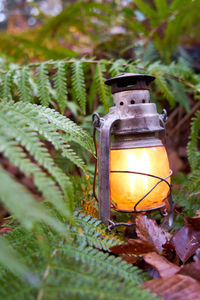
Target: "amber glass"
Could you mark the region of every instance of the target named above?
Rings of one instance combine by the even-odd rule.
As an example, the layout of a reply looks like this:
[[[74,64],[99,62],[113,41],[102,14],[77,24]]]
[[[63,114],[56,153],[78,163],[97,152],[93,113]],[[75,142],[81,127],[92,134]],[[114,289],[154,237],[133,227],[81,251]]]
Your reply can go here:
[[[155,147],[131,149],[111,150],[110,166],[110,170],[127,171],[131,171],[152,174],[164,178],[170,174],[169,164],[165,146],[160,147]],[[135,174],[114,173],[110,173],[111,200],[116,209],[124,211],[133,211],[136,203],[160,180],[147,176]],[[163,205],[163,201],[167,196],[169,192],[169,186],[164,182],[160,182],[157,186],[148,196],[137,205],[137,210],[144,210],[162,206]],[[170,177],[166,180],[170,183]]]

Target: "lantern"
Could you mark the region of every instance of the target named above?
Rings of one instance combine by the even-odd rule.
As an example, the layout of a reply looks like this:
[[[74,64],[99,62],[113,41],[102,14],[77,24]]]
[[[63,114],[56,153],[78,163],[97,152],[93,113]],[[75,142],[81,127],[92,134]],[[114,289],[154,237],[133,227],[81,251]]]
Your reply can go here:
[[[124,73],[104,82],[111,87],[115,106],[111,107],[109,113],[102,118],[96,113],[93,114],[94,135],[93,135],[96,148],[98,155],[98,191],[99,217],[110,229],[117,225],[130,225],[125,223],[114,223],[111,219],[110,215],[111,205],[116,211],[125,212],[146,212],[159,209],[162,215],[167,218],[170,226],[172,223],[172,218],[173,204],[171,196],[171,188],[170,179],[172,172],[170,169],[166,150],[165,129],[165,125],[167,117],[165,109],[160,116],[157,112],[155,103],[150,103],[149,83],[156,79],[152,76],[143,74]],[[94,193],[96,198],[95,188],[97,171],[97,166],[96,166],[94,182]],[[98,147],[96,141],[96,130],[99,134]]]

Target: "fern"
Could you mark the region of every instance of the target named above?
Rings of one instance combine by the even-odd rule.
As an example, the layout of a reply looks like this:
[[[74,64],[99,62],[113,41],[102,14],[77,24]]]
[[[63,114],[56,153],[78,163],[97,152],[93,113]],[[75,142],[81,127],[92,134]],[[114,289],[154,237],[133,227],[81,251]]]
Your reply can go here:
[[[50,85],[48,75],[48,67],[46,63],[41,63],[39,67],[38,68],[37,78],[38,92],[38,96],[40,101],[42,105],[47,106],[49,106],[50,100],[49,89],[50,91]]]
[[[66,65],[63,61],[59,61],[55,66],[57,69],[57,71],[55,75],[54,76],[54,82],[55,86],[56,98],[60,108],[62,114],[63,112],[64,114],[65,109],[67,106],[67,92],[66,73]]]
[[[84,114],[86,110],[85,106],[86,104],[86,93],[85,89],[84,76],[83,71],[82,62],[77,60],[72,65],[72,72],[73,70],[72,77],[72,83],[74,92],[76,99],[80,104],[81,107],[83,111]]]
[[[0,117],[0,121],[1,125],[9,131],[11,138],[15,138],[33,157],[37,163],[44,167],[54,178],[54,180],[58,182],[64,193],[65,193],[67,180],[66,176],[61,170],[61,169],[56,166],[52,158],[47,150],[44,146],[40,141],[36,133],[33,130],[30,134],[30,129],[25,122],[23,123],[21,118],[18,117],[17,114],[14,114],[9,111],[7,114],[8,117],[6,117],[2,114]],[[4,109],[1,110],[4,112]],[[5,114],[6,116],[6,109]],[[19,125],[20,123],[20,129]]]
[[[191,126],[191,129],[190,140],[187,147],[188,157],[192,170],[199,170],[199,176],[200,174],[200,153],[198,149],[198,142],[200,138],[200,112],[199,110],[196,114],[195,118],[193,118]]]
[[[2,79],[0,93],[2,99],[5,99],[3,100],[7,101],[11,100],[12,96],[11,95],[11,85],[13,73],[11,70],[8,71],[7,72],[2,74],[1,81]]]
[[[23,118],[22,123],[24,119],[25,124],[32,130],[38,131],[44,138],[48,140],[54,145],[57,150],[60,150],[63,156],[69,158],[72,162],[76,164],[83,169],[85,169],[83,161],[73,152],[68,143],[69,140],[74,140],[85,148],[90,151],[93,149],[91,140],[85,132],[75,124],[71,121],[62,116],[58,113],[50,109],[44,108],[39,106],[28,104],[26,106],[20,102],[13,105],[11,102],[8,108]],[[57,130],[63,130],[63,132],[67,134],[66,136],[58,133]]]
[[[0,167],[0,182],[1,194],[0,198],[3,203],[8,210],[20,221],[22,225],[29,229],[33,229],[34,225],[38,222],[43,222],[49,226],[56,230],[60,233],[65,234],[65,228],[63,224],[54,219],[50,212],[41,204],[37,203],[33,196],[20,184],[15,181],[7,172]]]
[[[110,68],[109,72],[110,72],[112,76],[114,76],[119,75],[119,74],[124,72],[125,70],[125,68],[127,64],[125,60],[121,59],[117,60],[112,64],[112,66]]]
[[[9,101],[12,97],[16,100],[22,100],[26,102],[39,103],[45,106],[58,107],[63,114],[67,107],[71,110],[73,104],[72,101],[80,103],[80,112],[85,113],[87,104],[91,112],[95,98],[103,104],[104,111],[108,111],[108,104],[111,98],[110,90],[104,83],[104,78],[110,76],[109,73],[114,76],[125,71],[128,72],[154,74],[157,78],[157,87],[160,92],[160,96],[164,96],[168,101],[172,108],[177,101],[189,112],[189,107],[187,103],[186,91],[193,89],[198,97],[199,91],[199,78],[191,69],[186,61],[181,59],[176,63],[173,62],[169,65],[164,65],[155,59],[159,57],[154,48],[147,47],[147,53],[144,53],[144,58],[143,62],[136,61],[131,62],[121,59],[114,62],[107,60],[86,60],[88,59],[74,60],[49,61],[42,63],[34,63],[27,66],[17,67],[15,66],[12,71],[6,71],[1,74],[1,98]],[[90,70],[94,73],[91,88],[84,83],[90,83],[89,77],[91,77]],[[70,73],[72,66],[72,82],[68,79],[68,89],[66,79]],[[150,65],[149,56],[156,61]],[[86,96],[86,90],[90,90],[90,94],[88,98]],[[78,119],[77,112],[72,111]],[[85,67],[85,73],[83,73],[83,63]],[[159,101],[163,98],[155,96]],[[152,50],[155,55],[150,55]],[[150,48],[150,54],[148,53]]]
[[[69,218],[69,213],[67,209],[67,206],[60,191],[53,180],[44,173],[36,164],[32,163],[30,159],[26,155],[20,147],[14,141],[10,141],[6,140],[6,137],[3,137],[3,133],[1,130],[1,135],[0,141],[1,145],[0,148],[3,152],[5,157],[9,159],[11,163],[15,166],[28,177],[33,176],[33,181],[35,185],[41,193],[45,196],[46,200],[52,204],[60,213],[65,215],[65,217]],[[56,201],[53,199],[57,199]]]
[[[111,235],[107,236],[107,235],[104,228],[99,226],[102,222],[95,218],[91,218],[90,214],[86,216],[83,214],[78,214],[80,215],[75,214],[77,227],[75,227],[71,228],[71,234],[77,237],[79,243],[83,245],[87,245],[101,250],[108,251],[109,251],[109,248],[113,245],[119,244],[121,241],[117,238]],[[82,228],[82,233],[81,235],[78,229],[78,227]]]
[[[52,142],[56,149],[61,151],[62,155],[74,162],[85,170],[84,164],[80,159],[73,151],[70,146],[66,146],[67,140],[57,130],[64,123],[63,127],[65,134],[71,134],[72,128],[74,139],[75,137],[77,128],[77,136],[88,136],[71,121],[69,121],[69,126],[67,127],[67,119],[63,117],[59,118],[59,114],[54,112],[50,114],[51,122],[56,122],[58,128],[52,127],[48,124],[49,119],[47,119],[40,117],[40,112],[45,114],[45,108],[22,102],[15,103],[11,102],[0,102],[0,122],[1,126],[0,149],[4,156],[9,159],[11,163],[15,166],[28,177],[32,176],[35,185],[44,196],[46,201],[52,204],[59,212],[62,216],[63,214],[68,220],[70,216],[69,207],[72,205],[67,204],[65,196],[69,196],[71,193],[71,185],[68,178],[61,169],[57,167],[49,153],[39,139],[38,133],[43,135],[43,138],[48,141]],[[77,138],[75,142],[79,143],[79,138]],[[59,127],[56,121],[59,120]],[[35,162],[31,161],[33,157]],[[57,182],[61,189],[57,186]]]
[[[8,269],[12,272],[14,272],[23,276],[26,273],[28,273],[28,270],[26,266],[19,262],[19,260],[22,260],[22,257],[15,251],[11,248],[10,249],[9,244],[7,240],[3,238],[1,238],[0,241],[0,264],[4,266],[4,267]],[[1,179],[2,179],[1,173],[0,175]],[[5,178],[3,179],[5,180]],[[3,182],[5,183],[5,181]]]
[[[162,19],[166,18],[169,14],[170,10],[169,9],[168,4],[166,0],[154,0],[157,10],[159,14]]]
[[[46,225],[41,226],[39,241],[37,238],[38,233],[29,233],[25,230],[20,229],[19,226],[5,237],[23,259],[23,263],[29,268],[31,265],[32,274],[26,271],[20,276],[3,268],[0,271],[0,281],[2,288],[0,292],[1,299],[9,298],[16,299],[20,298],[31,299],[55,299],[58,295],[62,298],[66,296],[75,299],[92,299],[100,297],[104,299],[138,299],[139,296],[142,299],[155,299],[155,295],[150,295],[147,291],[141,288],[140,284],[145,278],[138,269],[115,257],[82,244],[81,240],[74,239],[66,241],[48,229]],[[5,282],[9,282],[12,288],[8,288]]]
[[[18,70],[17,82],[17,86],[19,94],[19,99],[26,102],[31,102],[32,98],[31,91],[31,86],[29,80],[29,79],[31,76],[29,68],[27,66],[23,66],[20,70]],[[4,100],[4,97],[3,98]]]
[[[162,74],[159,73],[161,72],[159,72],[155,70],[151,73],[156,77],[156,83],[157,87],[161,90],[163,94],[169,102],[172,109],[174,107],[175,103],[174,95],[173,94],[170,89],[168,84]]]
[[[175,99],[176,97],[176,101],[179,102],[180,105],[184,107],[187,113],[189,113],[190,109],[190,108],[187,97],[184,91],[184,88],[182,84],[173,79],[169,78],[169,82],[171,85],[173,89],[173,94]]]
[[[90,113],[94,112],[93,111],[93,107],[94,101],[96,98],[96,81],[97,80],[93,79],[91,84],[89,93],[88,98],[88,104]]]
[[[145,15],[148,17],[154,19],[155,21],[158,17],[155,10],[154,10],[147,4],[143,1],[141,0],[135,0],[135,2],[137,6],[140,10]]]
[[[105,84],[104,82],[105,80],[103,76],[104,72],[106,72],[106,68],[103,62],[99,62],[98,64],[97,62],[95,73],[95,82],[96,86],[99,96],[100,100],[104,105],[107,110],[108,108],[108,96],[109,98],[108,92],[108,88]]]

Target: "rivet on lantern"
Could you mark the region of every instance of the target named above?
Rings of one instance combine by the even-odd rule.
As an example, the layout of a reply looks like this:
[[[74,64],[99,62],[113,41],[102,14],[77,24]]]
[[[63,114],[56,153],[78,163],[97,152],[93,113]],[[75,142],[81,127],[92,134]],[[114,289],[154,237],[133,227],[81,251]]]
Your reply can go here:
[[[96,164],[93,190],[96,199],[95,187],[96,183],[96,176],[98,172],[98,191],[99,217],[110,229],[118,225],[131,225],[128,223],[115,223],[111,220],[110,211],[112,206],[116,211],[125,212],[145,212],[159,209],[162,215],[166,217],[170,227],[172,225],[173,219],[173,203],[171,195],[171,186],[170,179],[172,172],[169,167],[168,158],[166,148],[165,125],[167,118],[166,109],[162,114],[158,114],[154,103],[150,103],[149,85],[156,77],[143,74],[125,73],[110,79],[106,80],[106,84],[111,86],[115,106],[111,107],[109,113],[102,118],[96,113],[93,114],[94,135],[93,136],[98,157],[98,169]],[[97,151],[96,130],[99,134],[98,143],[98,149]],[[115,140],[111,143],[111,136]]]

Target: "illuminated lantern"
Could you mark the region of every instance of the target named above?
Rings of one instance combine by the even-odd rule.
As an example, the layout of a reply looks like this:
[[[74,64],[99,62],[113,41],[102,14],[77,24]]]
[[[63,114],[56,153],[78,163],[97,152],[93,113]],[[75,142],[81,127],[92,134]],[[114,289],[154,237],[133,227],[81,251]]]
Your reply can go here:
[[[160,209],[162,215],[168,218],[169,224],[172,225],[172,218],[173,204],[171,196],[171,189],[170,178],[172,174],[169,165],[166,149],[165,133],[166,111],[164,110],[162,114],[158,115],[155,103],[150,103],[149,85],[155,78],[149,75],[141,74],[125,73],[108,80],[104,83],[111,86],[115,105],[110,108],[110,112],[101,119],[97,113],[93,113],[94,137],[95,145],[97,151],[97,145],[95,136],[96,130],[99,132],[98,147],[98,176],[99,186],[98,191],[99,213],[99,217],[110,229],[117,225],[130,225],[122,223],[115,223],[111,220],[110,213],[111,206],[116,210],[122,212],[145,212]],[[94,193],[96,198],[95,190],[97,167],[96,167],[94,183]]]

